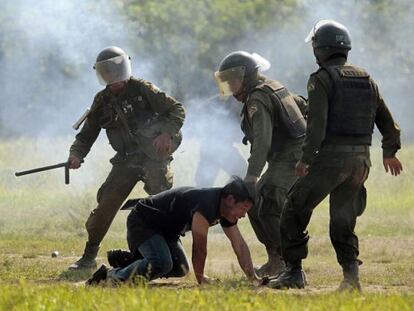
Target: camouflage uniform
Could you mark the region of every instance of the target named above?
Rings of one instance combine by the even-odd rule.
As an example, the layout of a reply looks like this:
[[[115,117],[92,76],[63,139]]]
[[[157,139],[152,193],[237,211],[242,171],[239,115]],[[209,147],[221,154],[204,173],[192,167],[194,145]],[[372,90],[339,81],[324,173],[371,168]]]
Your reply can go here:
[[[295,165],[301,155],[301,145],[304,138],[291,138],[287,132],[282,122],[279,108],[282,103],[276,98],[271,95],[274,89],[283,88],[287,96],[304,112],[306,108],[306,101],[299,97],[288,92],[279,82],[270,80],[261,80],[258,85],[250,90],[244,104],[242,115],[242,129],[251,146],[250,156],[248,162],[247,176],[260,176],[267,161],[268,167],[258,183],[258,189],[260,200],[248,213],[251,224],[259,241],[264,244],[269,254],[269,258],[276,255],[280,256],[280,236],[279,223],[283,205],[289,190],[297,178],[294,173]]]
[[[117,153],[110,161],[113,165],[111,172],[97,193],[98,206],[92,211],[86,223],[86,227],[91,245],[99,245],[107,232],[120,206],[132,190],[138,181],[144,181],[144,190],[150,194],[155,194],[172,187],[173,175],[170,169],[171,156],[163,157],[157,154],[152,145],[153,139],[161,133],[170,133],[176,148],[181,140],[180,129],[183,123],[185,115],[182,105],[147,81],[130,78],[127,83],[124,90],[118,95],[113,94],[108,87],[96,95],[88,117],[82,129],[70,149],[70,154],[82,159],[87,155],[103,127],[111,145]]]
[[[381,96],[375,83],[364,70],[347,64],[345,58],[338,57],[328,61],[315,73],[311,75],[308,83],[309,107],[306,138],[303,147],[302,162],[310,165],[308,174],[297,182],[289,194],[281,219],[282,254],[285,260],[290,263],[298,263],[308,255],[307,243],[309,238],[306,228],[310,220],[313,210],[326,196],[330,194],[330,237],[337,255],[338,262],[343,266],[358,261],[358,238],[354,231],[357,217],[363,213],[366,205],[366,191],[364,183],[368,176],[370,164],[369,146],[371,142],[374,122],[383,136],[382,145],[384,158],[392,158],[400,147],[400,132]],[[341,106],[347,110],[337,114],[333,105],[336,100],[346,104]],[[339,83],[334,82],[334,71],[340,71]],[[355,107],[354,103],[358,103],[360,107]]]

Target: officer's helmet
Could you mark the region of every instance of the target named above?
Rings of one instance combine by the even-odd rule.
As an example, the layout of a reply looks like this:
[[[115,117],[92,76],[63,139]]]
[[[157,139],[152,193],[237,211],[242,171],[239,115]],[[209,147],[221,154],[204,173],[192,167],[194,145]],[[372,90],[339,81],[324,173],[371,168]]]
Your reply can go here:
[[[312,47],[313,47],[315,56],[321,61],[323,61],[327,59],[331,56],[335,54],[341,54],[346,57],[350,49],[351,51],[351,41],[349,32],[347,28],[343,25],[333,20],[322,20],[317,22],[308,35],[305,40],[305,42],[312,42]]]
[[[220,91],[220,95],[226,97],[237,93],[243,85],[249,82],[257,80],[259,68],[262,72],[270,68],[270,64],[271,63],[256,53],[251,54],[244,51],[236,51],[229,54],[220,62],[218,70],[214,75]]]
[[[127,80],[131,77],[131,66],[130,57],[120,48],[115,46],[111,46],[102,50],[98,55],[94,67],[99,83],[106,86],[114,83],[122,81]]]

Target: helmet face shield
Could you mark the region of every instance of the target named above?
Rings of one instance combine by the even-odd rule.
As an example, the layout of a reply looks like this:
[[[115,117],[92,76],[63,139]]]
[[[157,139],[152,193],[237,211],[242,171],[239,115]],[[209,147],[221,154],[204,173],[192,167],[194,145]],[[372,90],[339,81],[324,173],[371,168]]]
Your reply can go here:
[[[131,76],[131,63],[128,55],[124,54],[109,59],[97,62],[94,67],[95,68],[97,77],[100,84],[106,86],[118,82],[128,80]]]
[[[217,83],[221,97],[224,98],[238,93],[242,87],[246,68],[243,66],[237,66],[239,67],[235,67],[222,71],[216,71],[214,75],[216,83]]]

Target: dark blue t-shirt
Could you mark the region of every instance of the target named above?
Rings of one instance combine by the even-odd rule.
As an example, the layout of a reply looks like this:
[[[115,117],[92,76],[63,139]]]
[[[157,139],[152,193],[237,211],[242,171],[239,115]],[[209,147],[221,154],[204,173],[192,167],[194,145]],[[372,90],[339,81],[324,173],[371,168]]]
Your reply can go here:
[[[163,234],[168,238],[175,238],[183,234],[187,231],[191,230],[191,224],[194,213],[198,212],[203,215],[211,226],[220,223],[222,227],[230,227],[237,223],[232,223],[220,216],[220,203],[222,188],[203,188],[181,187],[162,192],[144,199],[139,200],[135,207],[132,209],[130,219],[139,218],[141,223],[144,223],[146,228],[154,230]]]

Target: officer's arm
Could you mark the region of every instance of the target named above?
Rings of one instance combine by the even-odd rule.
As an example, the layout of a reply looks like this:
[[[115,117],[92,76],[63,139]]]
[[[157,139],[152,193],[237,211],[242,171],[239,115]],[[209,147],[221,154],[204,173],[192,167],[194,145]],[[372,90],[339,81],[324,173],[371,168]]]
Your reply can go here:
[[[253,141],[248,162],[247,176],[252,177],[259,177],[266,163],[268,154],[271,147],[273,128],[270,112],[266,108],[264,103],[256,99],[253,99],[248,102],[247,107],[248,118],[251,119],[253,130]]]
[[[182,126],[185,118],[185,111],[182,104],[177,101],[173,98],[169,96],[164,92],[160,90],[155,86],[148,82],[146,82],[143,89],[143,92],[151,107],[155,112],[159,113],[160,117],[163,118],[165,122],[163,124],[162,132],[167,133],[173,135],[177,134]]]
[[[223,227],[224,232],[229,239],[231,243],[233,249],[236,255],[241,268],[249,280],[254,281],[259,280],[254,271],[254,270],[250,252],[248,246],[242,236],[239,230],[237,225],[229,227]]]
[[[191,228],[193,240],[192,251],[192,262],[195,275],[196,279],[199,284],[205,283],[206,278],[204,275],[204,268],[207,255],[207,237],[209,226],[209,224],[205,217],[200,214],[199,212],[195,212],[192,219],[192,228]]]
[[[97,105],[97,101],[96,96],[94,102],[91,108],[91,111],[88,116],[80,132],[77,134],[74,142],[70,148],[70,155],[82,159],[86,157],[95,141],[99,135],[101,128],[98,123],[98,122],[94,107]]]
[[[383,157],[386,158],[393,158],[398,150],[401,148],[400,134],[400,130],[399,126],[395,122],[381,95],[377,89],[378,95],[378,107],[376,113],[375,123],[383,137],[382,141]]]
[[[306,164],[310,164],[315,154],[320,148],[325,136],[328,114],[328,91],[326,86],[315,76],[311,76],[308,83],[308,111],[306,135],[302,149],[303,149],[303,153],[301,161]]]

